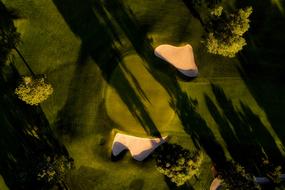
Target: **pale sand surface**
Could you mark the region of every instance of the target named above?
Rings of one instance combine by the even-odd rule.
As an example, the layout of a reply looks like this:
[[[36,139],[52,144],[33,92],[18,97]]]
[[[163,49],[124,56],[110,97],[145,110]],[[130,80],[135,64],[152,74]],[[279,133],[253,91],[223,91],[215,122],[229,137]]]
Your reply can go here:
[[[255,177],[256,182],[260,184],[266,184],[272,182],[266,177]],[[285,180],[285,174],[281,174],[280,178],[282,182],[283,181]]]
[[[194,55],[192,45],[188,44],[184,46],[178,47],[166,44],[162,45],[161,45],[156,48],[155,49],[154,54],[158,57],[164,60],[172,65],[176,68],[183,74],[189,77],[196,77],[198,74],[198,69],[196,64],[195,63]]]
[[[158,138],[143,138],[129,135],[121,134],[117,133],[114,139],[112,148],[112,152],[114,156],[115,156],[119,155],[122,151],[128,149],[135,160],[141,161],[145,159],[148,156],[160,145],[166,142],[167,140],[167,135],[166,137]]]
[[[220,187],[221,183],[221,179],[217,178],[215,178],[212,182],[210,188],[210,190],[216,190]]]

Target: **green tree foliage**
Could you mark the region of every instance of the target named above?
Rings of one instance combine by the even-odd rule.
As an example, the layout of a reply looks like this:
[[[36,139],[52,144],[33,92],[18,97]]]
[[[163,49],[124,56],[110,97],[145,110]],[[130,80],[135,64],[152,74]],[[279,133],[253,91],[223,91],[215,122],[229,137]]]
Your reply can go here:
[[[216,168],[218,173],[218,178],[222,179],[222,185],[223,189],[228,190],[260,190],[261,188],[256,182],[254,176],[246,172],[244,168],[240,165],[232,162],[228,162],[221,168]]]
[[[199,168],[201,164],[203,159],[203,155],[199,152],[190,152],[189,150],[185,149],[179,145],[173,144],[164,144],[164,145],[160,147],[157,151],[156,158],[156,166],[159,172],[160,172],[166,176],[174,183],[178,186],[182,185],[193,176],[197,176],[199,173]]]
[[[250,26],[249,24],[250,22],[249,17],[252,13],[252,7],[248,7],[244,9],[239,9],[238,12],[234,13],[235,14],[230,14],[230,20],[228,26],[228,30],[232,32],[232,34],[238,35],[241,36],[246,32],[247,32]]]
[[[20,99],[30,105],[37,105],[45,100],[53,93],[53,89],[51,85],[52,84],[47,83],[44,78],[35,78],[28,76],[25,77],[24,76],[19,86],[16,88],[15,93],[18,97]]]
[[[246,45],[246,41],[243,36],[245,32],[250,28],[249,22],[250,23],[249,17],[252,12],[252,6],[244,9],[240,9],[235,12],[230,14],[226,12],[220,7],[215,7],[217,8],[212,9],[210,19],[207,25],[207,29],[209,32],[206,39],[206,46],[209,53],[211,53],[228,57],[233,57]]]
[[[242,48],[246,45],[246,41],[243,37],[235,35],[230,37],[223,34],[221,35],[216,35],[213,33],[209,33],[207,37],[206,43],[206,47],[207,47],[209,53],[220,55],[227,57],[235,57],[236,53],[237,53],[242,50]]]
[[[48,98],[53,92],[53,89],[51,85],[45,82],[44,78],[36,78],[36,76],[25,59],[24,57],[16,47],[20,41],[20,33],[18,33],[16,28],[12,20],[19,18],[18,13],[14,10],[10,10],[6,8],[4,4],[0,1],[0,58],[0,63],[5,63],[7,59],[10,52],[14,49],[18,54],[23,61],[25,65],[28,69],[32,76],[33,77],[24,77],[20,84],[16,89],[15,92],[18,98],[31,105],[37,105]]]
[[[44,157],[37,167],[36,170],[37,179],[44,184],[51,186],[59,184],[64,189],[68,189],[64,181],[65,181],[65,177],[68,171],[73,168],[73,162],[69,159],[64,156],[44,156]]]
[[[0,62],[2,63],[6,61],[7,57],[7,56],[11,51],[11,50],[15,48],[20,41],[20,34],[18,33],[16,28],[13,23],[13,19],[14,19],[18,18],[16,13],[12,10],[8,10],[0,0],[0,47]]]
[[[210,9],[210,12],[211,16],[220,17],[221,16],[223,11],[223,7],[222,6],[218,6],[212,9]]]

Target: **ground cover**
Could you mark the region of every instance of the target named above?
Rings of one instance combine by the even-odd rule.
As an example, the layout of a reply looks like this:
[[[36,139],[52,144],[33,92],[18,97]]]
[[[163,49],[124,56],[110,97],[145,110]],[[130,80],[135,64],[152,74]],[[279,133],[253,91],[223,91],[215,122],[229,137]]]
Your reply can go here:
[[[249,34],[250,46],[239,58],[228,59],[208,54],[201,43],[203,30],[198,20],[193,17],[183,2],[172,1],[167,3],[161,0],[149,1],[125,1],[112,4],[94,3],[90,1],[79,1],[55,0],[51,1],[23,0],[5,1],[8,6],[18,9],[24,16],[15,23],[22,35],[23,42],[19,48],[36,74],[46,74],[49,81],[54,87],[55,94],[41,105],[49,122],[74,159],[77,169],[69,175],[70,185],[75,189],[135,189],[163,189],[174,188],[156,170],[152,158],[142,163],[134,162],[129,155],[113,163],[110,157],[112,141],[116,130],[139,136],[172,135],[171,142],[180,144],[189,149],[195,149],[193,134],[198,134],[199,139],[212,138],[221,145],[227,157],[231,157],[247,165],[260,155],[245,155],[236,148],[245,145],[244,150],[248,150],[246,145],[256,145],[266,151],[277,163],[281,162],[284,140],[282,109],[284,104],[284,85],[277,80],[282,77],[282,65],[277,64],[279,50],[272,46],[269,50],[264,47],[257,50],[250,44],[266,37],[257,35],[254,30]],[[153,48],[164,43],[179,45],[190,43],[193,47],[200,74],[198,78],[190,82],[181,81],[172,69],[153,55]],[[210,172],[211,159],[207,158],[201,169],[200,181],[193,180],[183,188],[207,189],[212,179]],[[257,57],[264,62],[257,64],[252,52],[258,55],[265,51],[270,55],[265,59]],[[21,75],[29,73],[16,57],[16,66]],[[176,109],[191,113],[189,119],[174,112]],[[253,22],[263,26],[257,13]],[[183,99],[179,99],[181,94],[186,94],[192,99]],[[204,124],[195,124],[195,120],[204,121]],[[187,107],[188,103],[194,104],[193,108]],[[255,171],[255,166],[248,168]],[[268,12],[274,17],[276,13]],[[265,6],[260,3],[258,8]],[[271,35],[272,41],[277,40]],[[202,144],[203,149],[209,148]],[[252,63],[253,67],[247,66]],[[262,75],[257,73],[267,73]]]

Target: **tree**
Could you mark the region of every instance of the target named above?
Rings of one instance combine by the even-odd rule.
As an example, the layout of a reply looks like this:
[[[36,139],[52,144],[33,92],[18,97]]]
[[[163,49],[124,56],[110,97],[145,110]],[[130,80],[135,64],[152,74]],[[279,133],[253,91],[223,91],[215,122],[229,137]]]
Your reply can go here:
[[[22,78],[21,82],[15,91],[16,95],[22,100],[28,104],[33,105],[37,105],[48,98],[53,92],[52,86],[45,81],[45,78],[40,78],[36,76],[27,62],[17,47],[21,40],[20,37],[20,33],[18,33],[16,28],[12,20],[19,18],[18,14],[13,10],[8,10],[0,0],[0,47],[1,45],[0,54],[0,59],[2,63],[6,61],[9,54],[13,49],[17,52],[20,57],[25,65],[28,69],[32,76],[27,76]]]
[[[263,159],[262,162],[262,170],[265,175],[272,183],[276,185],[280,184],[281,180],[282,170],[282,166],[277,166],[272,163],[267,159]]]
[[[51,85],[50,84],[46,82],[44,78],[35,78],[27,76],[25,78],[24,76],[19,86],[16,88],[15,93],[18,97],[20,99],[30,105],[37,105],[45,100],[53,93],[53,89]]]
[[[252,12],[252,8],[250,7],[243,9],[239,9],[230,13],[221,6],[221,0],[183,0],[183,1],[190,11],[193,16],[199,20],[205,31],[205,45],[209,53],[211,53],[228,57],[233,57],[246,45],[246,41],[243,36],[245,32],[249,29],[250,23],[249,17]]]
[[[194,152],[190,152],[189,150],[185,149],[179,145],[173,144],[164,144],[157,150],[156,157],[156,166],[159,172],[160,172],[166,176],[174,183],[178,186],[182,185],[188,180],[194,176],[197,176],[199,173],[199,168],[201,164],[203,159],[203,155],[199,152],[198,151]]]
[[[0,1],[0,43],[1,47],[0,54],[1,61],[4,62],[6,61],[9,54],[12,50],[15,50],[22,60],[29,71],[32,75],[32,76],[36,76],[35,75],[27,62],[24,57],[21,53],[17,46],[21,41],[21,37],[19,32],[17,32],[17,28],[15,26],[13,22],[14,19],[16,19],[20,18],[19,14],[14,10],[10,10],[6,8],[4,4]]]
[[[218,173],[218,178],[222,179],[222,185],[223,189],[228,190],[260,190],[261,188],[256,182],[254,176],[249,173],[246,172],[244,168],[240,165],[236,163],[232,162],[226,162],[222,167],[216,168],[216,169]]]
[[[233,13],[229,14],[225,12],[221,6],[211,9],[211,16],[209,21],[207,25],[207,29],[209,32],[206,39],[206,46],[209,53],[217,54],[228,57],[233,57],[246,45],[246,41],[243,36],[245,32],[247,32],[250,26],[249,24],[250,22],[249,17],[252,12],[252,6],[244,9],[240,9]]]
[[[14,11],[9,11],[1,1],[0,2],[0,48],[1,46],[0,53],[0,59],[1,63],[5,62],[7,59],[7,57],[12,50],[13,49],[19,44],[20,40],[20,35],[17,31],[17,30],[13,23],[13,19],[16,18]]]
[[[69,189],[65,182],[65,177],[68,171],[74,167],[73,164],[73,160],[65,157],[66,156],[60,156],[54,155],[56,156],[44,156],[37,166],[35,171],[37,176],[38,181],[51,187],[55,185],[59,186],[63,189],[67,190]]]

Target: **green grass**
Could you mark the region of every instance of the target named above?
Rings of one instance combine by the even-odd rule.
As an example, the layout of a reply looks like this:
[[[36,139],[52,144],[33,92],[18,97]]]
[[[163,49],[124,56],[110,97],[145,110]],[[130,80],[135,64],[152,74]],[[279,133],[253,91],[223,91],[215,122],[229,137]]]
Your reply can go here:
[[[1,190],[9,190],[3,179],[1,175],[0,176],[0,186]]]
[[[149,115],[156,126],[158,126],[160,131],[166,128],[170,127],[169,124],[175,115],[173,110],[169,107],[169,101],[170,97],[162,86],[152,77],[144,66],[141,59],[135,55],[129,55],[124,58],[124,62],[121,66],[124,74],[119,74],[120,71],[115,70],[113,74],[110,82],[112,85],[107,88],[106,93],[106,109],[108,114],[113,121],[120,125],[120,129],[130,133],[139,134],[145,133],[145,131],[142,127],[140,123],[133,114],[126,104],[133,104],[129,99],[134,99],[134,97],[130,96],[130,90],[123,85],[123,93],[121,95],[116,92],[116,87],[120,87],[123,83],[121,75],[127,76],[127,80],[131,82],[131,88],[135,90],[135,94],[132,96],[139,97],[137,101],[141,101],[141,105],[133,110],[143,110]],[[120,97],[122,96],[126,97],[125,104],[124,99]]]
[[[87,6],[87,1],[78,1],[76,5],[63,0],[46,1],[42,0],[18,0],[10,1],[3,1],[10,7],[17,8],[24,17],[15,23],[22,35],[22,43],[19,48],[36,74],[47,74],[48,80],[54,85],[54,94],[45,102],[41,106],[54,130],[65,145],[75,161],[77,169],[70,174],[69,183],[75,190],[104,189],[169,189],[163,177],[156,171],[154,160],[150,159],[141,163],[132,160],[128,153],[121,161],[112,162],[110,158],[112,140],[116,129],[138,136],[147,136],[158,133],[172,136],[171,142],[178,143],[187,148],[194,149],[192,139],[171,107],[170,102],[175,101],[167,91],[167,86],[178,84],[180,88],[173,91],[174,95],[185,92],[193,99],[197,101],[195,113],[206,123],[207,130],[213,133],[213,137],[221,144],[227,156],[236,158],[237,153],[232,150],[240,144],[246,144],[252,142],[251,138],[238,132],[244,130],[267,150],[282,150],[285,137],[280,123],[284,121],[282,117],[282,107],[285,103],[281,84],[272,86],[273,81],[262,82],[259,78],[244,80],[237,67],[242,67],[238,58],[228,59],[208,54],[201,43],[203,30],[199,22],[193,17],[182,2],[157,0],[134,1],[132,0],[124,1],[125,6],[130,8],[133,12],[134,16],[125,8],[115,9],[104,7],[108,14],[104,15],[99,5],[93,7],[96,14],[93,14],[91,7]],[[164,43],[178,45],[189,43],[193,45],[196,61],[199,67],[200,77],[190,82],[177,81],[173,74],[166,64],[150,56],[151,50],[147,49]],[[199,181],[190,181],[194,189],[208,189],[212,178],[210,172],[210,159],[207,157],[201,169],[201,176]],[[112,54],[108,50],[112,47],[116,47],[123,56],[122,60],[108,59]],[[26,69],[17,57],[16,66],[21,74],[28,74]],[[234,143],[225,135],[233,133],[239,143]],[[222,98],[215,89],[220,87],[226,98]],[[114,65],[118,64],[112,72],[112,67],[105,67],[109,64]],[[143,30],[136,30],[138,22]],[[267,74],[273,79],[275,72]],[[272,95],[278,98],[275,102],[271,99]],[[115,33],[120,40],[122,45],[116,40]],[[205,135],[202,130],[206,129],[201,127],[201,136]],[[85,23],[93,24],[94,26],[83,25]],[[111,27],[115,27],[116,31],[111,31]],[[143,39],[146,35],[150,40]],[[91,48],[91,53],[85,50]],[[193,124],[189,121],[190,129]],[[273,117],[274,113],[280,117]],[[269,88],[270,92],[265,91]]]

